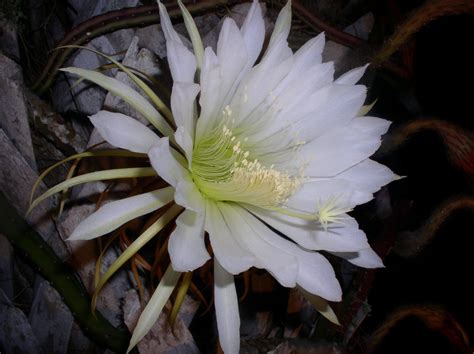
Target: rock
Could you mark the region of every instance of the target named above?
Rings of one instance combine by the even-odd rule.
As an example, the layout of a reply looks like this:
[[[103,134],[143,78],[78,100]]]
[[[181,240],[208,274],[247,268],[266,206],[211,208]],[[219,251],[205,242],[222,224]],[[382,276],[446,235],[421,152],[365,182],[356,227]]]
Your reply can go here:
[[[151,51],[146,48],[139,50],[138,44],[139,40],[138,37],[134,37],[122,63],[122,64],[140,71],[154,78],[158,76],[162,73],[155,56]],[[108,92],[104,104],[104,109],[122,113],[135,118],[145,124],[149,123],[147,119],[140,114],[127,103],[119,97]],[[118,72],[115,77],[118,80],[135,89],[142,94],[143,98],[147,95],[135,86],[135,85],[126,73]],[[93,134],[89,142],[89,146],[97,143],[103,140],[100,136]]]
[[[39,343],[24,313],[19,309],[15,307],[0,288],[0,347],[2,351],[2,354],[14,354],[18,353],[27,354],[38,354],[42,353],[39,346]]]
[[[36,167],[35,157],[32,144],[31,135],[28,119],[28,113],[25,95],[22,82],[19,82],[21,70],[19,66],[15,65],[12,61],[0,54],[0,63],[6,63],[6,66],[0,66],[0,92],[3,92],[0,96],[0,107],[2,107],[0,114],[0,127],[6,134],[13,144],[19,151],[34,171]]]
[[[20,61],[20,53],[18,41],[18,34],[17,29],[14,23],[8,20],[2,16],[0,16],[0,52],[4,52],[3,53],[16,61]]]
[[[32,127],[32,139],[39,171],[43,171],[55,163],[71,155],[84,151],[87,142],[86,138],[75,130],[71,121],[65,119],[59,114],[54,111],[48,104],[32,93],[27,91],[26,93],[30,123]],[[64,165],[53,170],[45,177],[44,182],[51,187],[65,180],[68,169],[68,165]]]
[[[200,305],[200,302],[195,300],[190,296],[186,294],[178,314],[178,316],[183,322],[186,327],[189,327]]]
[[[61,236],[65,241],[71,255],[70,262],[77,271],[83,283],[90,294],[92,294],[95,288],[94,284],[96,264],[97,258],[100,252],[94,241],[74,241],[68,242],[67,239],[73,231],[75,227],[89,215],[96,210],[95,203],[85,203],[87,204],[75,205],[67,209],[58,224],[58,229]],[[128,279],[126,271],[121,271],[117,272],[112,279],[110,279],[101,291],[97,299],[97,308],[113,325],[118,326],[122,325],[121,312],[122,314],[121,305],[126,292],[130,287],[130,283]],[[74,199],[77,200],[87,200],[90,195],[94,195],[106,188],[104,183],[87,183]],[[103,256],[101,266],[101,274],[104,274],[109,267],[118,257],[118,252],[114,247],[110,247]]]
[[[165,308],[149,332],[137,345],[138,349],[141,354],[163,353],[183,354],[200,353],[197,347],[191,334],[182,319],[178,316],[175,323],[174,334],[169,325],[167,316],[170,306]],[[131,332],[134,328],[142,311],[138,295],[136,291],[133,289],[127,292],[124,305],[124,321]]]
[[[53,88],[52,101],[53,99],[54,107],[58,112],[78,111],[88,115],[94,114],[101,109],[107,92],[96,85],[89,82],[84,81],[74,86],[71,91],[71,86],[77,81],[78,77],[74,75],[65,74],[61,74]],[[124,29],[107,35],[96,38],[87,44],[86,47],[112,56],[116,59],[121,60],[121,56],[117,57],[114,53],[120,53],[127,50],[133,37],[134,30],[130,29]],[[106,63],[105,59],[93,53],[86,50],[78,50],[76,54],[69,60],[65,66],[70,66],[94,70]],[[105,73],[110,75],[110,70]]]
[[[0,289],[8,299],[13,300],[14,296],[14,286],[13,281],[14,277],[13,272],[13,250],[8,240],[4,235],[0,234]]]
[[[37,173],[35,172],[16,148],[1,128],[0,131],[0,165],[2,166],[0,174],[0,190],[3,192],[10,203],[17,208],[18,212],[24,215],[28,208],[31,189],[38,177]],[[58,256],[64,259],[68,256],[66,250],[56,232],[56,228],[49,215],[54,205],[52,198],[48,198],[33,209],[26,219],[39,233],[47,243],[51,246]],[[41,183],[37,191],[37,195],[46,191],[47,189],[45,185]]]
[[[70,0],[71,5],[77,14],[74,20],[74,25],[78,25],[78,24],[95,16],[111,11],[129,7],[136,7],[142,3],[138,0]]]
[[[60,296],[55,289],[50,286],[47,281],[42,281],[37,290],[29,315],[29,321],[41,348],[47,353],[58,354],[66,353],[67,351],[72,325],[74,320],[70,311],[62,301]]]
[[[23,77],[22,68],[15,62],[7,56],[3,54],[0,53],[0,74],[2,78],[6,78],[16,82],[23,82]]]

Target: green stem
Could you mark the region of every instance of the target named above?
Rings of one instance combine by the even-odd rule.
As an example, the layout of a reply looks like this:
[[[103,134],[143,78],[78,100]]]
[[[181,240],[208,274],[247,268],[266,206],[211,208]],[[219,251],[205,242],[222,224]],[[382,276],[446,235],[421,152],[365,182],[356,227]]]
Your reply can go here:
[[[22,251],[27,259],[43,277],[50,281],[52,286],[57,290],[86,335],[98,344],[119,353],[124,352],[127,348],[131,335],[126,331],[115,328],[97,311],[95,317],[90,310],[91,298],[71,267],[62,262],[47,243],[41,237],[24,219],[7,200],[0,191],[0,212],[2,216],[0,220],[0,233],[4,234],[15,248]]]

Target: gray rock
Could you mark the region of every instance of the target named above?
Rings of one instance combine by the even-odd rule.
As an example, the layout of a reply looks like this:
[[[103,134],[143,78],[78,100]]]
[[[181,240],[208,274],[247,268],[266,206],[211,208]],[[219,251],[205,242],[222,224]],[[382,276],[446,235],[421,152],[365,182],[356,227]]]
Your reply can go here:
[[[16,82],[23,82],[23,78],[22,69],[19,65],[7,56],[3,54],[0,53],[0,74],[2,78],[6,78],[12,80]]]
[[[135,7],[140,4],[140,0],[74,0],[70,0],[71,4],[77,13],[77,16],[75,16],[74,23],[76,25],[95,16],[111,11],[129,7]]]
[[[24,215],[28,208],[31,189],[38,177],[37,173],[33,170],[13,144],[4,131],[0,128],[0,166],[2,166],[0,173],[0,191],[2,191],[10,203],[17,208],[18,212]],[[50,245],[59,257],[67,258],[67,253],[55,230],[57,230],[49,215],[54,204],[51,197],[40,204],[27,216],[27,220]],[[44,193],[47,189],[44,184],[40,184],[37,193]]]
[[[31,138],[31,134],[28,119],[28,113],[23,85],[18,79],[22,70],[12,62],[0,54],[1,62],[6,63],[5,67],[0,65],[0,97],[0,107],[2,107],[0,114],[0,126],[31,167],[36,170],[36,163]]]
[[[18,353],[27,354],[37,354],[42,353],[39,346],[39,343],[24,313],[19,309],[15,307],[0,288],[0,343],[2,351],[2,354],[14,354]]]
[[[14,60],[19,61],[20,57],[20,53],[19,49],[17,28],[12,22],[4,18],[0,18],[0,52],[2,52]]]
[[[150,25],[136,30],[135,34],[139,39],[139,46],[147,49],[153,52],[161,58],[166,57],[166,44],[165,40],[164,35],[159,25]]]
[[[138,44],[139,40],[138,37],[134,37],[122,63],[122,64],[140,71],[154,78],[161,74],[161,70],[154,54],[146,48],[139,50]],[[139,113],[121,98],[110,93],[108,93],[104,103],[104,109],[119,112],[137,119],[143,123],[148,125],[148,120]],[[126,73],[118,72],[115,77],[118,80],[134,88],[145,97],[147,96],[139,89],[135,85]],[[94,134],[96,138],[89,141],[89,145],[98,143],[97,138]]]
[[[77,80],[77,76],[66,74],[61,74],[54,86],[52,96],[54,107],[58,112],[77,111],[90,115],[99,111],[102,106],[107,93],[97,85],[84,81],[74,85]],[[96,38],[85,46],[105,54],[113,56],[120,61],[120,56],[116,57],[116,53],[124,52],[129,46],[134,34],[134,30],[130,29],[125,29],[103,36]],[[79,50],[67,63],[65,66],[77,67],[94,70],[106,63],[106,60],[99,56],[86,50]]]
[[[68,345],[72,326],[74,320],[70,311],[62,301],[60,296],[55,289],[50,286],[47,281],[42,281],[37,290],[29,315],[29,321],[41,348],[47,353],[62,354],[67,352]]]
[[[71,255],[70,260],[71,265],[76,269],[82,281],[89,293],[93,292],[95,288],[94,282],[97,257],[100,252],[95,241],[74,241],[68,242],[67,239],[73,231],[75,227],[89,215],[96,210],[94,202],[89,204],[75,205],[71,208],[67,209],[58,225],[58,229],[62,238],[66,241],[67,246]],[[130,287],[130,283],[128,279],[126,271],[123,270],[116,273],[102,289],[97,299],[97,308],[113,325],[118,326],[122,324],[121,313],[122,315],[121,305],[126,292]],[[102,191],[106,186],[102,183],[88,183],[84,187],[74,199],[80,199],[84,200],[89,194],[95,194]],[[114,247],[110,247],[103,256],[101,267],[101,274],[104,274],[109,267],[118,257],[118,253]]]
[[[12,300],[14,297],[14,290],[13,277],[14,279],[13,270],[13,250],[8,240],[4,235],[0,234],[0,288],[8,299]]]

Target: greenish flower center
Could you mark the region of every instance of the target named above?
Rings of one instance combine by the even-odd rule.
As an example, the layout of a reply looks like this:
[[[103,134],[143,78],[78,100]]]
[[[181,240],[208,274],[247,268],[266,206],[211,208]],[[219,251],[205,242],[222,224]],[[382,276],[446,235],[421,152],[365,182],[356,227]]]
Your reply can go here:
[[[266,208],[274,208],[279,206],[290,197],[301,183],[301,178],[291,176],[285,172],[279,171],[272,166],[267,166],[255,156],[251,152],[246,146],[246,140],[234,135],[228,125],[223,123],[215,128],[194,147],[192,163],[192,172],[195,183],[202,193],[211,199],[218,201],[230,201],[246,203]]]

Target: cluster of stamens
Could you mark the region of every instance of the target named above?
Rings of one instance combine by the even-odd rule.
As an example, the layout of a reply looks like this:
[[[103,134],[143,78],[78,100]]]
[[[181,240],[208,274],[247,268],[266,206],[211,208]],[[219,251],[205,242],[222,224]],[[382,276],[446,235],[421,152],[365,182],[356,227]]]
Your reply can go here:
[[[242,202],[267,207],[276,207],[286,201],[294,192],[301,183],[301,178],[275,169],[273,165],[265,166],[256,158],[251,159],[251,152],[244,147],[248,139],[240,139],[232,133],[233,120],[231,118],[232,112],[228,106],[223,110],[224,122],[226,122],[209,134],[207,138],[200,142],[195,148],[193,156],[193,174],[196,184],[205,195],[216,200]]]

